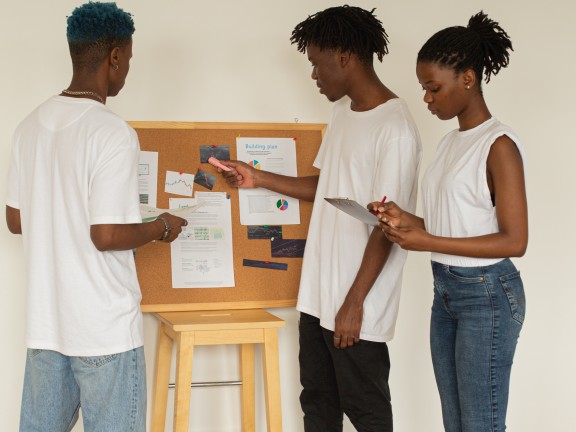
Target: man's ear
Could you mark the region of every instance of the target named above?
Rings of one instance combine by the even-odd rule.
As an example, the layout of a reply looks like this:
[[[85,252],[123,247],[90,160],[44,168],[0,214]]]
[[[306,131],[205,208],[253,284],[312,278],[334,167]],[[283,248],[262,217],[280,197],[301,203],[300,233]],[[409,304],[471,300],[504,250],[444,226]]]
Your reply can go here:
[[[118,69],[119,60],[120,54],[120,48],[118,47],[114,47],[111,51],[109,55],[109,59],[110,65],[113,69]]]
[[[342,67],[346,67],[350,61],[351,59],[351,54],[350,52],[346,52],[338,51],[339,63]]]

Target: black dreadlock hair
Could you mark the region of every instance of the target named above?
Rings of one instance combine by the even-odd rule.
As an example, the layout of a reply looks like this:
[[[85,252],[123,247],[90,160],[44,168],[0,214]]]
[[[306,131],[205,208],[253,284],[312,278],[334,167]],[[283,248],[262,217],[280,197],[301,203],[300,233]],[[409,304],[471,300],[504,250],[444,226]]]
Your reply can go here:
[[[481,84],[481,78],[484,72],[486,84],[490,81],[491,75],[495,75],[503,68],[508,66],[509,60],[509,51],[513,51],[512,43],[507,33],[500,27],[498,23],[489,18],[486,14],[481,11],[471,17],[467,27],[459,26],[446,28],[436,33],[423,45],[418,54],[417,61],[435,63],[449,67],[457,73],[472,68]]]
[[[320,50],[328,49],[354,53],[363,63],[372,64],[373,54],[376,53],[380,62],[384,55],[388,54],[388,37],[381,23],[373,13],[375,9],[369,11],[353,6],[343,5],[345,6],[332,7],[310,16],[294,28],[290,39],[292,44],[296,44],[299,52],[305,53],[308,45],[313,44],[318,46]]]

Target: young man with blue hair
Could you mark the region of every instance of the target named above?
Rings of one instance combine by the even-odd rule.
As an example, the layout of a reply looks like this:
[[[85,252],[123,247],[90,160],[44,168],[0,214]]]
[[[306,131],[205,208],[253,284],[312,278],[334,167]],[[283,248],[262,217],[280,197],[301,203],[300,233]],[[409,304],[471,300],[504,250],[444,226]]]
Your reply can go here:
[[[81,407],[85,431],[145,431],[146,413],[146,392],[140,288],[137,280],[132,249],[154,240],[173,241],[186,223],[184,219],[164,213],[154,222],[142,223],[139,209],[138,176],[139,143],[135,130],[105,106],[107,97],[117,95],[124,86],[132,53],[132,35],[135,29],[131,15],[111,3],[90,2],[75,9],[68,19],[67,35],[73,67],[73,76],[69,87],[39,106],[18,127],[14,134],[6,203],[6,220],[11,233],[22,234],[28,271],[27,357],[21,411],[20,431],[70,431],[74,425]]]

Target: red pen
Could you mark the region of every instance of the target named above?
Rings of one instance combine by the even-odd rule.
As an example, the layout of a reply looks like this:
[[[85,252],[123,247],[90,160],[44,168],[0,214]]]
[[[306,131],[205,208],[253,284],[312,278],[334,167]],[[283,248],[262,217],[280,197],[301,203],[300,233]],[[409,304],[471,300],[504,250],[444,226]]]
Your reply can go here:
[[[385,196],[384,196],[381,201],[378,207],[382,206],[385,202],[387,197]],[[371,213],[375,215],[379,215],[378,214],[377,208],[376,210],[371,210]]]

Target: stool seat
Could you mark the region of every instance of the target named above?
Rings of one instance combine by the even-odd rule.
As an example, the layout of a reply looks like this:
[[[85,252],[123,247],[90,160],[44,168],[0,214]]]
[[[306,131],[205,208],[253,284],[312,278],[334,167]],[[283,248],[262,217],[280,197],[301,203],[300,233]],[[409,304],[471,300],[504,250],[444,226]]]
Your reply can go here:
[[[195,345],[240,344],[240,365],[242,384],[242,431],[247,432],[255,432],[254,375],[254,344],[258,343],[263,345],[262,352],[266,408],[267,428],[268,432],[278,432],[282,431],[278,342],[277,329],[285,326],[285,321],[262,309],[248,309],[246,310],[226,310],[171,312],[157,313],[152,314],[159,320],[159,328],[156,357],[152,414],[152,432],[164,432],[165,425],[170,371],[173,344],[176,343],[176,380],[175,387],[173,432],[188,432],[193,351]]]

